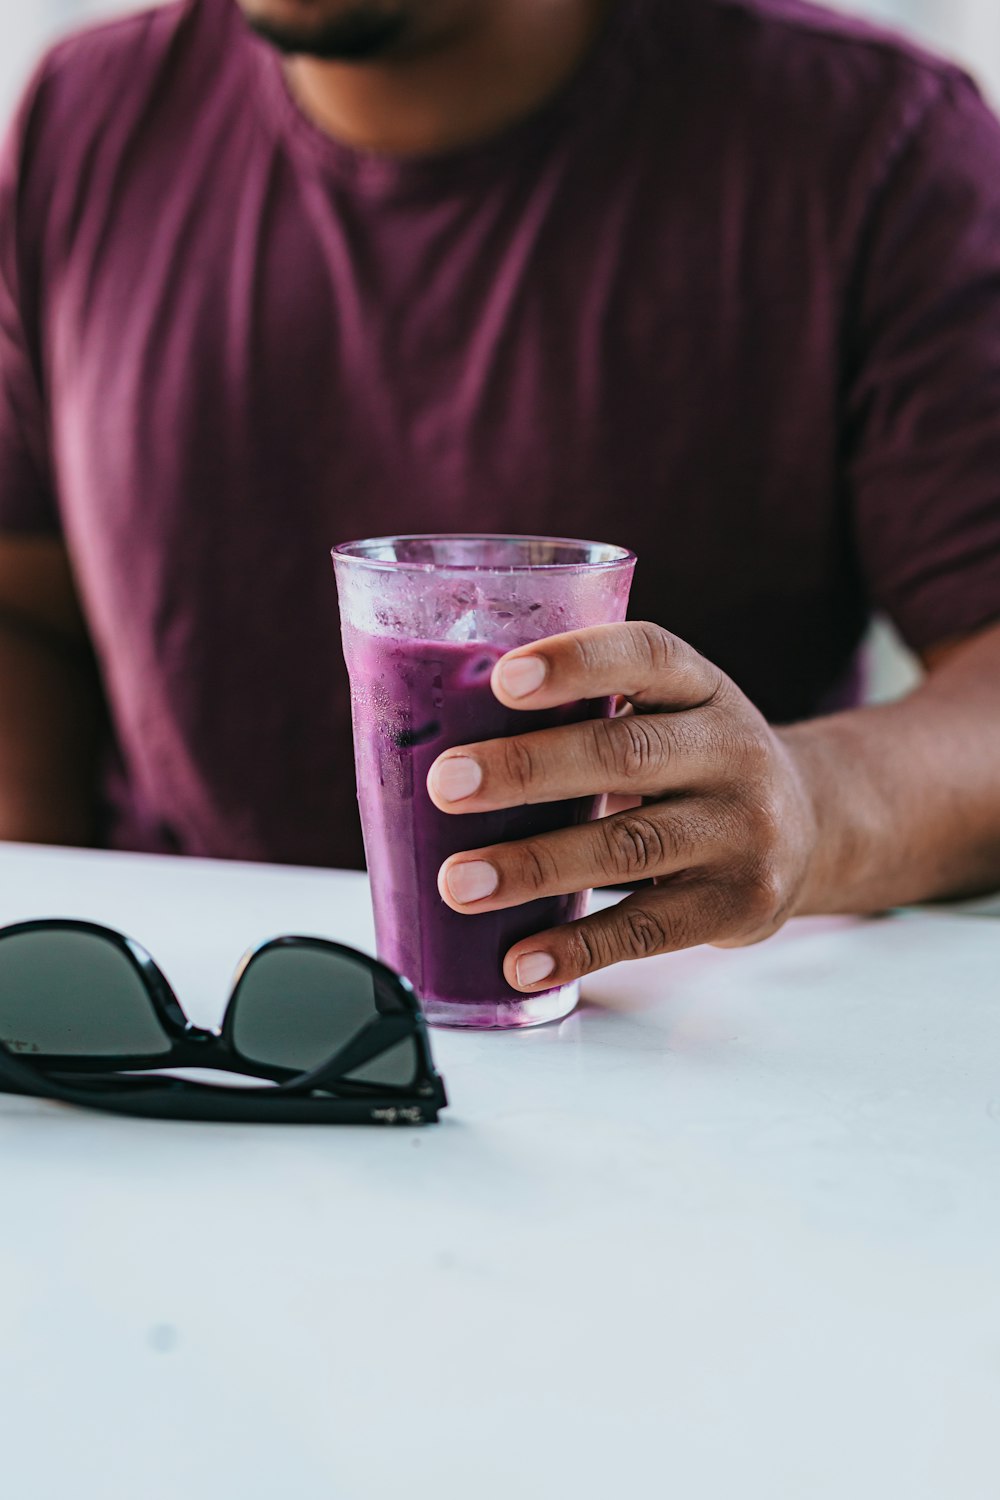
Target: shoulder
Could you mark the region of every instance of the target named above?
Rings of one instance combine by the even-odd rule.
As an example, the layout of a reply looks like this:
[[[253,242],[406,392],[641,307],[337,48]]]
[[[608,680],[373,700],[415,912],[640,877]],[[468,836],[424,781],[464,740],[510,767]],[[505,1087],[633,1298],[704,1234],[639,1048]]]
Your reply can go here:
[[[233,73],[229,63],[235,49],[227,46],[235,12],[230,0],[170,0],[71,34],[49,49],[26,87],[0,150],[0,211],[13,204],[19,240],[26,246],[58,228],[69,237],[90,203],[97,208],[117,192],[126,169],[142,160],[144,147],[166,140],[179,142],[206,101],[218,96],[219,76]]]
[[[26,168],[48,153],[68,165],[78,163],[103,137],[121,137],[147,115],[163,91],[164,78],[179,79],[189,67],[212,61],[221,69],[230,50],[225,45],[225,31],[233,26],[233,8],[229,0],[155,0],[145,8],[67,35],[44,54],[25,90],[8,134],[8,152],[13,148],[24,154]]]
[[[736,49],[779,68],[794,69],[806,62],[821,63],[859,78],[890,74],[943,76],[955,67],[897,31],[859,17],[802,0],[637,0],[639,23],[666,40],[676,40],[677,32],[726,52]]]
[[[62,127],[72,137],[88,136],[109,127],[135,100],[156,90],[165,69],[173,68],[194,50],[203,51],[212,41],[211,33],[229,19],[229,0],[172,0],[162,4],[153,2],[142,9],[72,33],[53,45],[43,56],[25,92],[18,117],[27,124],[29,134],[43,127],[58,132]]]
[[[39,63],[22,100],[21,113],[75,110],[86,118],[94,112],[94,105],[112,107],[115,87],[133,76],[137,68],[144,71],[155,65],[158,57],[167,54],[180,33],[189,25],[196,7],[191,0],[178,0],[169,4],[155,5],[70,34],[49,48]]]
[[[663,100],[656,108],[667,117],[666,95],[674,88],[699,104],[686,113],[714,135],[727,159],[752,162],[788,193],[813,199],[819,195],[857,224],[863,206],[911,152],[961,165],[950,143],[968,133],[983,140],[994,136],[997,125],[973,81],[957,66],[888,29],[802,0],[632,0],[636,7],[634,56],[662,80],[646,90]],[[996,172],[994,157],[975,169]]]
[[[42,63],[42,72],[51,75],[63,74],[68,77],[81,70],[88,72],[108,66],[127,66],[153,35],[168,40],[197,8],[191,0],[148,0],[147,5],[130,9],[127,13],[72,30],[48,48]]]
[[[873,132],[904,136],[941,98],[975,94],[975,88],[958,67],[890,29],[802,0],[636,0],[648,57],[659,55],[663,64],[681,52],[689,75],[698,76],[704,87],[726,98],[733,117],[742,109],[746,126],[774,124],[791,131],[800,126],[818,147],[827,138]]]

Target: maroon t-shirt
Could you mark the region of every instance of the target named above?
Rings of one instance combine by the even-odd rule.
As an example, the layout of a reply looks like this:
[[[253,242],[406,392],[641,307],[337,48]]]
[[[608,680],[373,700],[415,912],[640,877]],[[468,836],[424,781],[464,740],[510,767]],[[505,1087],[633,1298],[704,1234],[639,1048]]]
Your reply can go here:
[[[1000,617],[1000,128],[960,72],[860,24],[789,0],[620,0],[576,79],[539,113],[491,142],[439,157],[397,160],[352,151],[313,128],[288,95],[278,55],[249,34],[233,0],[191,0],[98,28],[58,46],[35,77],[7,142],[0,179],[0,530],[65,536],[102,670],[113,724],[104,793],[111,845],[342,865],[360,861],[348,708],[328,547],[370,533],[459,529],[570,534],[629,544],[639,556],[632,611],[669,627],[719,663],[772,718],[790,721],[846,699],[859,639],[872,608],[886,609],[915,648],[964,633]]]

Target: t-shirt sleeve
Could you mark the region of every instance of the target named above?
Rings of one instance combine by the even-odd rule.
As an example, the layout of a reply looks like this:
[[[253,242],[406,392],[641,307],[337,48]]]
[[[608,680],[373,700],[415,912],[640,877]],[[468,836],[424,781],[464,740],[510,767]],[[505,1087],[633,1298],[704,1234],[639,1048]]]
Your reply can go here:
[[[26,304],[25,271],[29,258],[20,218],[26,141],[36,93],[32,87],[0,146],[0,533],[57,534],[60,527],[51,474],[39,355],[33,344],[32,317]]]
[[[870,600],[891,617],[911,647],[918,650],[970,633],[1000,618],[1000,126],[968,78],[950,73],[897,154],[872,207],[850,308],[848,385],[845,394],[848,479],[856,542]]]

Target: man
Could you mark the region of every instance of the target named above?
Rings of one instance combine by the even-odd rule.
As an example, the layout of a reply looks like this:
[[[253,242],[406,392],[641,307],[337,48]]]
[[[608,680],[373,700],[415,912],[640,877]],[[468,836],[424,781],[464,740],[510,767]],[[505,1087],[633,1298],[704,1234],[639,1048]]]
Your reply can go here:
[[[525,991],[625,958],[699,942],[754,942],[795,912],[864,911],[996,885],[1000,868],[1000,128],[959,72],[860,25],[787,0],[191,0],[86,33],[54,50],[29,90],[7,145],[0,183],[0,832],[9,837],[344,865],[359,860],[346,694],[327,553],[330,543],[371,533],[455,529],[568,533],[630,544],[640,557],[632,615],[657,622],[558,638],[516,653],[497,669],[496,692],[519,707],[618,693],[635,712],[612,723],[450,751],[431,772],[430,793],[448,813],[605,790],[645,799],[641,808],[537,842],[458,854],[441,873],[442,898],[466,912],[596,883],[655,878],[615,911],[517,945],[504,972]],[[929,668],[924,685],[894,707],[854,708],[856,649],[872,607],[886,608]]]

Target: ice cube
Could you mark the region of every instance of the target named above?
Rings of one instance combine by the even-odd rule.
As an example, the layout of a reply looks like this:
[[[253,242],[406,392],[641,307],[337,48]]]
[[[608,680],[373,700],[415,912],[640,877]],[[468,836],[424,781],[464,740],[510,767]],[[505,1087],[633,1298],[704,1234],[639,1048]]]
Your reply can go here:
[[[467,642],[482,638],[482,629],[475,610],[468,609],[443,632],[443,639],[450,642]]]

